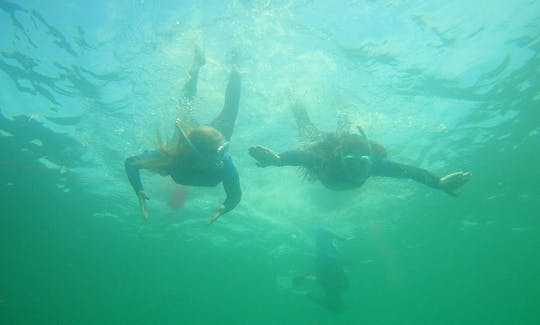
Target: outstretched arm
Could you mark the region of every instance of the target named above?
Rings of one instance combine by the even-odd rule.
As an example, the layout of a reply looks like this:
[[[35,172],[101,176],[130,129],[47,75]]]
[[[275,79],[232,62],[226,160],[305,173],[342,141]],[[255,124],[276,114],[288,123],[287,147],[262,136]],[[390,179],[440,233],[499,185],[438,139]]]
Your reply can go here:
[[[218,209],[209,221],[209,224],[211,224],[217,220],[220,216],[232,210],[237,206],[241,199],[242,193],[239,180],[239,176],[230,156],[224,160],[224,165],[223,178],[222,182],[226,194],[226,198],[222,205]]]
[[[374,164],[372,172],[372,176],[381,176],[399,178],[409,178],[428,186],[436,189],[440,189],[452,195],[458,195],[460,187],[467,182],[472,174],[468,172],[456,172],[440,178],[434,175],[425,169],[413,166],[398,163],[391,161],[384,157],[382,160]]]
[[[257,160],[257,166],[261,167],[274,166],[301,166],[307,168],[311,168],[316,166],[321,163],[321,158],[316,154],[306,151],[296,150],[284,152],[278,155],[268,148],[260,145],[257,145],[249,148],[249,154]]]
[[[144,167],[142,167],[142,162],[149,159],[158,157],[162,154],[158,151],[145,151],[143,154],[135,156],[130,157],[125,160],[125,168],[129,181],[137,196],[142,214],[144,218],[148,218],[148,213],[146,209],[146,202],[149,198],[147,194],[144,190],[140,177],[140,169]]]

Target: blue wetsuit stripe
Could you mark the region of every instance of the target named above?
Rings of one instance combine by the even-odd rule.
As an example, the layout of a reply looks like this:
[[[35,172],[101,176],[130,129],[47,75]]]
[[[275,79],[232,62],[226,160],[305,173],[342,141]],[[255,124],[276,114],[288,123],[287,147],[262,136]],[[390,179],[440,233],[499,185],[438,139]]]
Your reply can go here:
[[[242,193],[240,185],[239,176],[238,172],[236,168],[233,163],[232,158],[229,156],[224,159],[224,169],[222,183],[227,196],[223,204],[225,207],[225,213],[231,210],[238,205],[241,199]]]

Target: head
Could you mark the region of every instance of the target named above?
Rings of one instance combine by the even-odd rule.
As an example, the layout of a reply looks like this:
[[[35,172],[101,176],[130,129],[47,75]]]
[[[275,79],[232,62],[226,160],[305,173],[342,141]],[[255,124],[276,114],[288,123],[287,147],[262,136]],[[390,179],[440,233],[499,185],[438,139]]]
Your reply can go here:
[[[362,135],[354,134],[342,135],[340,146],[336,149],[340,159],[341,165],[346,175],[352,180],[356,182],[363,182],[368,178],[371,172],[372,162],[372,156],[370,143],[362,132]]]
[[[188,157],[188,159],[206,166],[207,167],[221,167],[223,164],[223,160],[228,152],[228,147],[229,143],[225,140],[224,136],[215,128],[208,126],[200,126],[190,130],[186,133],[180,130],[184,136],[183,147],[182,153]]]

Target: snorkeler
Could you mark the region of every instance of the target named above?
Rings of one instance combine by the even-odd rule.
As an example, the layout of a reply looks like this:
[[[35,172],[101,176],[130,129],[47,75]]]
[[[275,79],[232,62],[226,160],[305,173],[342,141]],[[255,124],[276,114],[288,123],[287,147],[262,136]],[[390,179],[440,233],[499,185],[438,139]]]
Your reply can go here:
[[[198,74],[200,69],[205,63],[204,51],[197,47],[195,53],[193,64],[189,72],[189,78],[183,89],[183,114],[182,119],[177,119],[174,139],[172,145],[168,146],[161,144],[158,150],[146,151],[139,155],[126,158],[125,167],[128,178],[138,198],[142,215],[147,218],[146,202],[149,198],[143,187],[140,177],[140,169],[146,169],[157,173],[163,176],[170,176],[178,184],[190,186],[216,186],[222,182],[226,196],[225,200],[209,220],[210,224],[217,220],[220,216],[232,210],[240,202],[242,194],[237,170],[228,152],[229,142],[232,135],[239,107],[240,91],[240,75],[235,69],[231,70],[225,96],[225,101],[222,111],[209,125],[198,126],[196,122],[190,115],[192,102],[196,95]]]
[[[318,228],[315,234],[315,251],[314,272],[299,275],[296,271],[290,271],[288,275],[277,277],[278,288],[286,290],[293,294],[305,296],[331,312],[343,313],[345,305],[342,297],[342,293],[349,288],[349,282],[342,261],[341,255],[335,244],[335,240],[348,240],[324,228]]]
[[[386,149],[381,145],[368,139],[361,127],[357,127],[357,133],[331,134],[326,134],[318,130],[309,118],[304,107],[297,104],[292,108],[301,136],[312,142],[306,149],[289,151],[277,154],[267,147],[257,145],[249,148],[249,154],[256,159],[258,167],[277,166],[298,166],[304,168],[308,180],[320,180],[325,187],[334,190],[343,190],[357,188],[363,185],[369,176],[379,176],[412,179],[433,188],[442,190],[454,196],[459,195],[459,188],[468,181],[471,176],[471,172],[455,172],[442,177],[438,177],[424,169],[395,162],[388,159]]]
[[[349,283],[342,264],[340,255],[334,243],[335,239],[341,238],[329,230],[321,228],[317,230],[316,239],[316,274],[317,280],[323,291],[323,296],[311,295],[311,298],[329,310],[336,312],[343,312],[344,304],[342,299],[341,292],[349,287]]]

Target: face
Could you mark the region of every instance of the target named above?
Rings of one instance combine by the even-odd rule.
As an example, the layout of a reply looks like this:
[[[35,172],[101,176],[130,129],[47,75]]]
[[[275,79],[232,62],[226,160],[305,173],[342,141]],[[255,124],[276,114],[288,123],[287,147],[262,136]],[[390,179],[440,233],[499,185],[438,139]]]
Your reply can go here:
[[[372,160],[370,156],[366,155],[342,155],[341,159],[342,165],[346,175],[350,178],[355,181],[362,181],[366,180],[369,176],[371,171],[372,165]]]
[[[212,168],[223,168],[223,161],[228,154],[229,148],[229,142],[225,142],[221,144],[215,152],[208,154],[204,154],[195,148],[193,149],[198,157],[198,161],[201,167]]]

